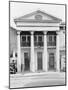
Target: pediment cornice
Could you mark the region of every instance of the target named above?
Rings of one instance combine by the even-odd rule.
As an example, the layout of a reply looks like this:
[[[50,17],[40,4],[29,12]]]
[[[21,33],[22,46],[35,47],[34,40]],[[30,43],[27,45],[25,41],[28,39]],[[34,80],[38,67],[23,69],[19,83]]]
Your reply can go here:
[[[25,22],[30,23],[58,23],[62,20],[58,18],[46,13],[39,10],[36,11],[31,13],[30,13],[15,19],[14,20],[15,23],[20,22],[22,22],[27,23]]]

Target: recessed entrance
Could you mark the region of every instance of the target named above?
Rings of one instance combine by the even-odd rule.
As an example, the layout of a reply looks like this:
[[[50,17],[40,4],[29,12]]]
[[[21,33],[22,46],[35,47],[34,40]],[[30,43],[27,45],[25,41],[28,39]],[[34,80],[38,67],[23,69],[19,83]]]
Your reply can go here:
[[[24,55],[24,71],[29,71],[30,69],[30,57],[28,52],[25,52]]]
[[[43,61],[42,56],[42,52],[37,52],[37,70],[42,70],[42,59]]]
[[[53,53],[49,53],[49,70],[55,70],[55,54]]]

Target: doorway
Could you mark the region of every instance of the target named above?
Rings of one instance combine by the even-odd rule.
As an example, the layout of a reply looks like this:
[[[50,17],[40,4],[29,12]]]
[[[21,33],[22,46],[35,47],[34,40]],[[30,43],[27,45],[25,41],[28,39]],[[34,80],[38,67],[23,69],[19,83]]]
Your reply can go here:
[[[24,71],[30,71],[30,56],[28,52],[24,52]]]
[[[43,60],[42,56],[42,52],[37,52],[37,68],[38,72],[40,70],[42,70],[42,63],[43,65],[42,60]]]
[[[49,53],[49,70],[55,70],[55,54],[53,53]]]

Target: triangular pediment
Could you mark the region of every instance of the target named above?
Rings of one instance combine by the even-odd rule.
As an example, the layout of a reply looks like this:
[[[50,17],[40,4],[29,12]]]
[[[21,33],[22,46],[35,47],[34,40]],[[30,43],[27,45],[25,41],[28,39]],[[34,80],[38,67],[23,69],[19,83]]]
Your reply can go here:
[[[26,21],[24,22],[31,21],[40,21],[38,22],[44,21],[48,21],[52,22],[50,21],[59,22],[62,20],[58,18],[46,13],[39,10],[38,10],[36,11],[35,11],[31,13],[25,15],[15,19],[13,20],[17,22],[18,21]]]

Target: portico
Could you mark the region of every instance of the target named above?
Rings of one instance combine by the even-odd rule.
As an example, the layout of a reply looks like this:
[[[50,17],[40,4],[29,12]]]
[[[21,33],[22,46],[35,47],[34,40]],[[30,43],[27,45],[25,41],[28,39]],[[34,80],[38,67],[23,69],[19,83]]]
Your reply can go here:
[[[54,71],[59,72],[60,70],[60,60],[59,45],[59,25],[61,21],[61,20],[51,15],[50,15],[38,10],[38,11],[33,12],[33,15],[32,13],[28,15],[26,15],[22,17],[18,18],[14,20],[17,28],[18,28],[17,33],[17,56],[18,54],[17,63],[17,69],[19,73],[22,72],[23,72],[23,73],[27,71],[28,72],[34,72],[32,73],[39,72],[45,72]]]

